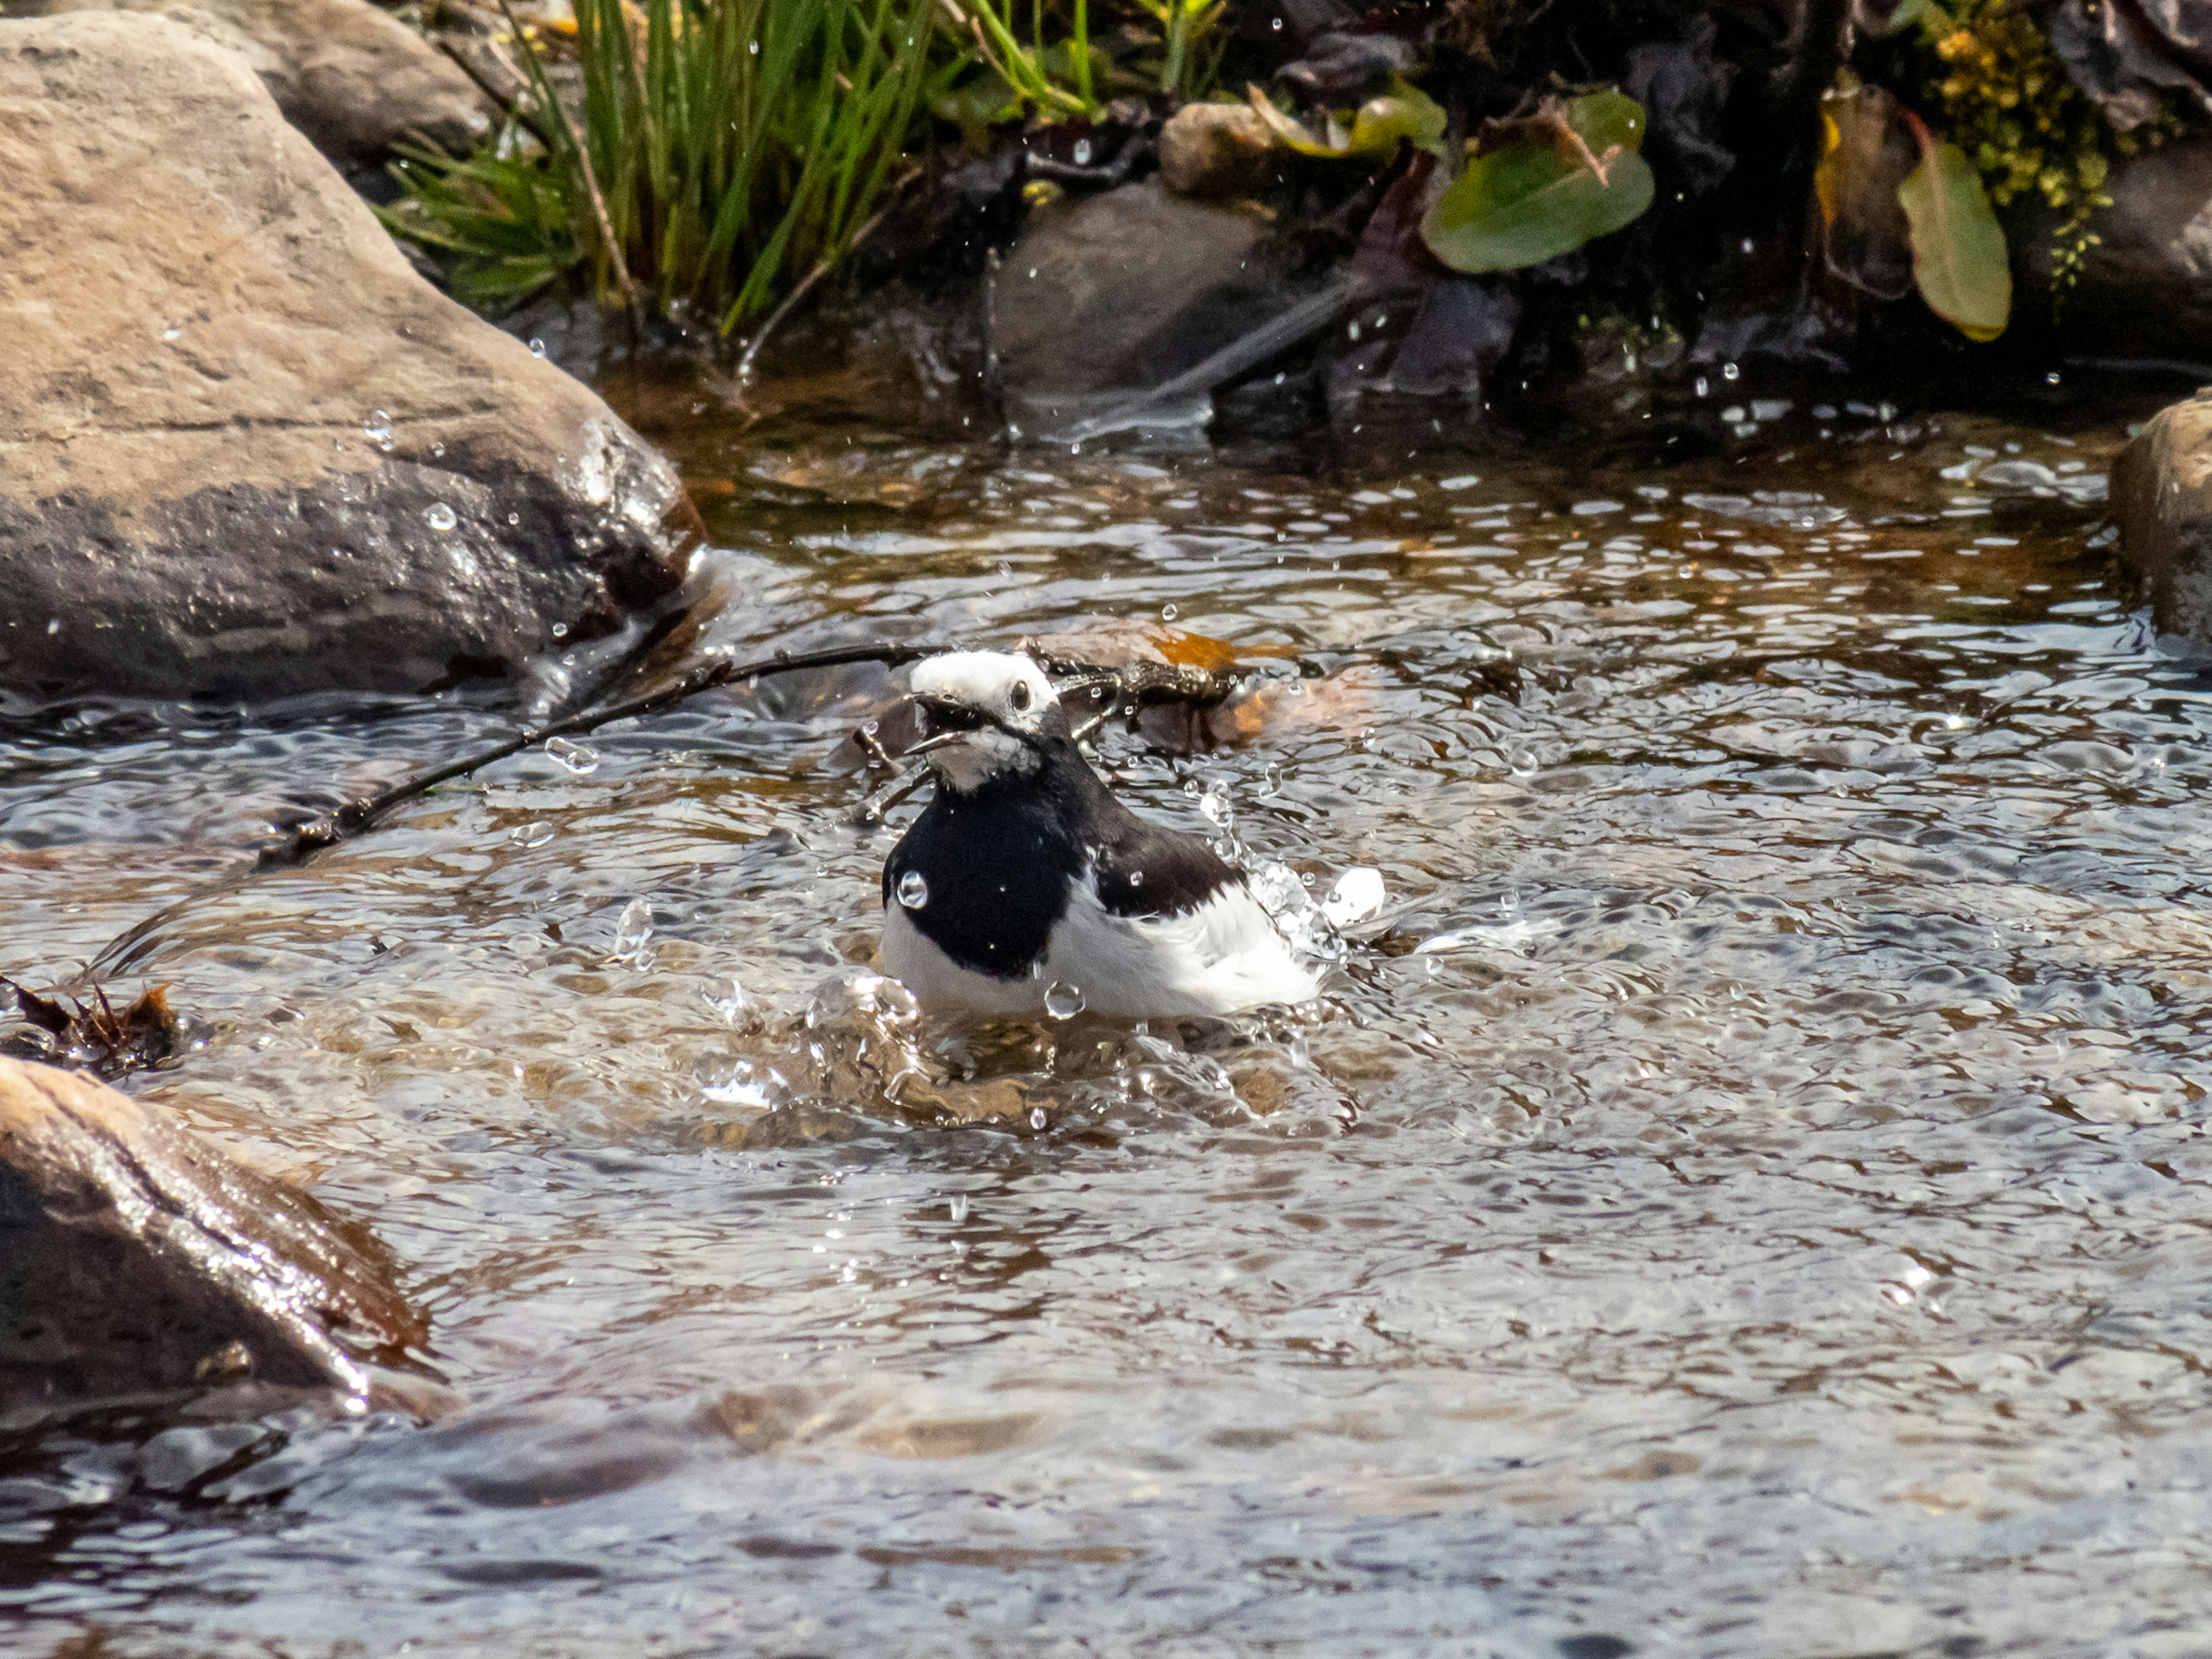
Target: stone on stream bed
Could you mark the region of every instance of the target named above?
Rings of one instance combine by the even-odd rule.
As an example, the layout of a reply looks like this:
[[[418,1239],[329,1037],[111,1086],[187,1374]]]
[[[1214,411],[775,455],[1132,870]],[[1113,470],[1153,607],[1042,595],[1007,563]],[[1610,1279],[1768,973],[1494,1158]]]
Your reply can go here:
[[[402,141],[426,139],[453,154],[465,154],[490,131],[485,100],[468,76],[417,33],[367,0],[46,0],[14,9],[22,16],[103,10],[160,14],[214,44],[242,54],[288,118],[338,166],[352,170],[380,164]]]
[[[1053,205],[1037,212],[993,277],[990,299],[992,341],[1010,421],[1035,435],[1061,432],[1190,369],[1248,332],[1289,311],[1308,289],[1260,212],[1177,198],[1154,180]],[[1153,411],[1163,424],[1177,424],[1206,410],[1202,394]]]
[[[2121,557],[2153,609],[2154,623],[2160,632],[2212,643],[2212,386],[2192,399],[2161,410],[2124,450],[2112,474],[2112,501],[2121,534]]]
[[[0,328],[9,361],[0,398],[0,685],[157,696],[279,695],[322,689],[410,690],[467,675],[512,673],[532,656],[611,632],[680,584],[696,518],[672,468],[586,388],[428,285],[333,168],[285,121],[244,58],[162,17],[82,13],[0,26]]]
[[[192,1133],[163,1108],[130,1098],[79,1073],[0,1059],[0,1427],[90,1403],[233,1389],[246,1413],[271,1403],[276,1390],[303,1390],[436,1415],[444,1390],[382,1368],[426,1340],[428,1323],[392,1286],[391,1259],[365,1232],[341,1225],[307,1195],[246,1169]]]

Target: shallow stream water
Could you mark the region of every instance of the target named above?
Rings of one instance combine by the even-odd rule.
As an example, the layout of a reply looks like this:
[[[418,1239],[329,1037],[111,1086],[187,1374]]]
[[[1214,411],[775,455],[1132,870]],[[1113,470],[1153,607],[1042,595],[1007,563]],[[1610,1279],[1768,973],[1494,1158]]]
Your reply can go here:
[[[501,765],[299,870],[227,880],[266,824],[506,732],[509,714],[466,699],[13,711],[0,735],[0,973],[52,983],[143,921],[114,982],[166,981],[198,1046],[131,1086],[374,1226],[398,1251],[465,1410],[428,1429],[391,1416],[48,1436],[8,1448],[0,1480],[0,1641],[27,1653],[819,1654],[2172,1655],[2212,1651],[2210,1066],[2212,708],[2202,678],[2125,608],[2105,520],[2103,475],[2165,388],[2039,422],[1878,407],[1747,409],[1696,461],[1590,466],[1553,443],[1456,453],[1374,438],[1323,451],[960,447],[860,428],[664,422],[738,599],[716,636],[736,648],[1160,628],[1230,641],[1267,673],[1208,732],[1110,730],[1099,762],[1138,809],[1328,885],[1353,866],[1382,872],[1386,908],[1346,938],[1322,1011],[1188,1025],[925,1024],[869,974],[882,859],[913,803],[866,828],[850,732],[890,695],[873,669],[793,678]]]

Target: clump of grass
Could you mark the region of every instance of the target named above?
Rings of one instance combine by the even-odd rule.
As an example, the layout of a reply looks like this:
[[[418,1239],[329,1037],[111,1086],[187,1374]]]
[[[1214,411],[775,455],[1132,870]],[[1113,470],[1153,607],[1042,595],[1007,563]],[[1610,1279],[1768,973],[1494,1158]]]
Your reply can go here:
[[[711,316],[725,335],[766,313],[781,296],[842,255],[881,203],[909,139],[932,48],[932,0],[643,0],[641,30],[623,0],[575,0],[576,45],[584,87],[580,123],[570,122],[541,60],[522,36],[530,83],[514,123],[493,145],[462,159],[416,149],[396,165],[404,194],[381,215],[390,230],[446,258],[455,296],[483,310],[508,309],[553,284],[586,273],[601,301]]]

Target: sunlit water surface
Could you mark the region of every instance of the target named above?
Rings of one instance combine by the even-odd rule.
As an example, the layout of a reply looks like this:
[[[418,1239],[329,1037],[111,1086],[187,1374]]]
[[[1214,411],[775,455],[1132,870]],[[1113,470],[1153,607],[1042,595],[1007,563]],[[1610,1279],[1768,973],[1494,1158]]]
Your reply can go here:
[[[892,637],[983,642],[1137,622],[1274,650],[1270,679],[1212,748],[1110,732],[1100,763],[1140,811],[1207,835],[1207,789],[1249,853],[1314,878],[1370,865],[1388,888],[1310,1018],[1172,1025],[921,1026],[867,977],[888,827],[851,821],[869,786],[841,740],[888,695],[873,669],[788,680],[504,765],[299,870],[222,884],[264,824],[506,730],[500,712],[439,699],[253,712],[97,708],[17,719],[0,742],[0,972],[50,983],[150,915],[118,984],[165,981],[205,1045],[134,1088],[371,1224],[398,1249],[465,1411],[435,1427],[297,1419],[14,1446],[0,1489],[0,1601],[30,1652],[99,1627],[115,1654],[809,1653],[2170,1654],[2200,1651],[2212,1580],[2206,1042],[2212,1034],[2211,748],[2199,678],[2124,608],[2104,525],[2102,475],[2148,400],[2053,431],[1978,417],[1799,410],[1692,464],[1591,471],[1553,446],[1481,454],[966,451],[837,429],[669,429],[740,599],[718,638],[742,649]]]

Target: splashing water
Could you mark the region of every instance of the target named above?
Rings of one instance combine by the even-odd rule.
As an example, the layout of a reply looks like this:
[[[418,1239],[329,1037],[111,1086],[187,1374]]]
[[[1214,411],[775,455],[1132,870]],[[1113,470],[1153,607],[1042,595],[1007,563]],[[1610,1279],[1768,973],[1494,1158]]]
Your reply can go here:
[[[1088,1003],[1080,988],[1066,981],[1056,981],[1048,988],[1044,999],[1044,1006],[1048,1014],[1055,1020],[1069,1019],[1085,1012]]]
[[[545,752],[573,774],[584,776],[596,770],[600,763],[597,751],[589,746],[557,735],[547,740],[544,746]]]
[[[612,954],[616,960],[628,962],[641,968],[650,964],[649,944],[654,931],[651,902],[641,896],[631,899],[623,908],[617,922]]]

